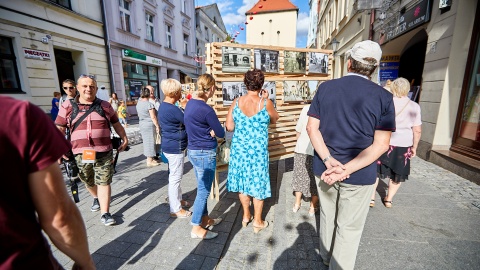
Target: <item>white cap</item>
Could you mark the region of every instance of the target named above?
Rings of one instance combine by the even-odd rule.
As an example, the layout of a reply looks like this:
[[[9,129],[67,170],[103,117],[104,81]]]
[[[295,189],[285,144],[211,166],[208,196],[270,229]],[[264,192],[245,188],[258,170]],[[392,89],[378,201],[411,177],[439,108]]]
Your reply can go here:
[[[375,66],[378,66],[380,62],[382,54],[382,51],[378,43],[374,42],[370,40],[367,40],[356,43],[351,49],[347,51],[347,55],[350,55],[352,58],[361,63],[369,65],[371,64],[370,62],[363,60],[366,58],[374,58],[376,61]]]
[[[101,89],[105,89],[105,85],[101,85],[100,88]]]

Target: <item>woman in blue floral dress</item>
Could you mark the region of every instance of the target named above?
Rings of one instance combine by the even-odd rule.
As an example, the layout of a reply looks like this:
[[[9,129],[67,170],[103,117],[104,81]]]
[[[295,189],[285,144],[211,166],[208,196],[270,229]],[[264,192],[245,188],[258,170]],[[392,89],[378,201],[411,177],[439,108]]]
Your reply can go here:
[[[228,131],[234,131],[231,147],[228,177],[227,182],[227,189],[231,192],[239,192],[239,197],[244,211],[242,224],[245,228],[253,219],[253,227],[255,234],[269,225],[268,221],[262,220],[262,210],[265,198],[271,197],[271,192],[269,172],[268,133],[268,127],[270,123],[275,124],[279,117],[272,101],[268,99],[268,91],[262,90],[264,80],[264,76],[261,70],[255,69],[245,73],[244,80],[247,90],[247,94],[234,100],[228,112],[226,123],[226,127]],[[249,206],[253,197],[254,217],[252,217]]]

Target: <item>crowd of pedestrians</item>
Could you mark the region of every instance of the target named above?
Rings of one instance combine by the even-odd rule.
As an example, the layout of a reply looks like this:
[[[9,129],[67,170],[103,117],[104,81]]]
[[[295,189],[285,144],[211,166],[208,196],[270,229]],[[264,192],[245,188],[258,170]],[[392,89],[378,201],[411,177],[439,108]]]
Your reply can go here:
[[[411,157],[415,156],[421,133],[420,106],[408,99],[409,82],[401,77],[391,83],[391,93],[371,81],[370,77],[378,66],[382,53],[378,44],[370,41],[357,42],[347,54],[347,76],[321,83],[310,105],[304,107],[296,124],[297,144],[295,149],[292,191],[296,199],[292,209],[295,214],[300,209],[302,198],[310,203],[309,216],[320,211],[320,257],[330,269],[354,269],[357,252],[369,208],[374,206],[375,188],[379,178],[390,179],[388,192],[383,201],[386,207],[391,207],[393,198],[401,183],[408,179]],[[0,262],[0,269],[23,268],[59,268],[41,233],[42,229],[60,250],[73,259],[77,269],[95,269],[93,261],[89,253],[85,227],[78,210],[66,192],[57,160],[74,159],[78,169],[78,175],[93,199],[91,211],[100,211],[100,221],[107,226],[117,223],[110,212],[111,186],[114,170],[111,126],[122,140],[116,151],[122,151],[129,145],[125,130],[127,112],[124,104],[114,93],[107,102],[96,97],[98,87],[94,77],[81,74],[76,83],[67,79],[61,84],[67,95],[51,101],[59,108],[54,124],[35,106],[27,102],[0,96],[0,114],[6,116],[7,124],[0,126],[0,164],[10,179],[0,191],[1,248],[4,260]],[[209,240],[219,235],[213,230],[223,219],[210,217],[207,202],[215,175],[216,166],[217,140],[225,136],[226,131],[233,132],[226,189],[238,193],[243,212],[242,227],[251,226],[255,234],[270,226],[262,213],[264,200],[272,196],[269,173],[268,126],[277,122],[280,117],[263,86],[265,77],[261,70],[254,69],[244,74],[247,94],[232,101],[224,127],[212,107],[206,103],[217,91],[214,77],[205,73],[198,78],[197,88],[189,100],[182,99],[181,83],[174,79],[164,79],[160,85],[165,97],[161,103],[155,96],[152,85],[144,87],[136,107],[147,166],[158,166],[157,154],[165,156],[169,170],[168,198],[171,218],[191,218],[191,238]],[[182,198],[181,183],[184,171],[185,153],[193,167],[197,183],[197,193],[193,206]],[[161,149],[156,149],[157,137],[161,137]],[[67,133],[70,143],[63,138]],[[254,212],[249,211],[252,203]]]

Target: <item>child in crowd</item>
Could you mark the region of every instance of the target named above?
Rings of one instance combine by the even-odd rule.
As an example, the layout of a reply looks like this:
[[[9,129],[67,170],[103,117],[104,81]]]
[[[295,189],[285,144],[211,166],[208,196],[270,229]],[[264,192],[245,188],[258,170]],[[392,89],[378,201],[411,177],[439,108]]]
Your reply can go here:
[[[127,116],[127,112],[126,108],[125,103],[122,99],[121,101],[120,99],[118,109],[117,108],[117,113],[118,115],[119,121],[124,127],[125,129],[127,126],[127,122],[126,118]]]

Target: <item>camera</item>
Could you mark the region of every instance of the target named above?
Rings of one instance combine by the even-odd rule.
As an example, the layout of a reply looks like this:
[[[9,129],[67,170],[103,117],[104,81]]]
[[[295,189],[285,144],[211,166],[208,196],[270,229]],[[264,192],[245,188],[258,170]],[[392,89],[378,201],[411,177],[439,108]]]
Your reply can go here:
[[[117,150],[121,145],[123,141],[122,140],[120,137],[113,136],[111,139],[111,141],[113,149]],[[124,150],[125,151],[131,150],[129,149],[131,148],[127,145]]]
[[[77,203],[80,201],[78,193],[78,190],[77,179],[79,179],[78,172],[79,174],[79,170],[77,165],[72,151],[71,150],[67,153],[66,157],[67,155],[68,160],[62,158],[62,162],[64,165],[66,173],[69,178],[71,186],[71,190],[74,201]]]

